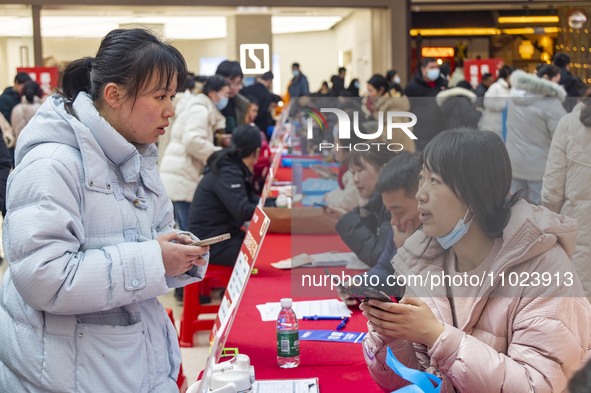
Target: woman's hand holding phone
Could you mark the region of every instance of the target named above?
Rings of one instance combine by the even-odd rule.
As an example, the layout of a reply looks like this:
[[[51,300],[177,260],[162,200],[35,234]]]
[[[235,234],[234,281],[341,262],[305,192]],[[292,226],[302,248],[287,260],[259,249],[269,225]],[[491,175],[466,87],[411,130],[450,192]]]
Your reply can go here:
[[[427,304],[417,298],[408,298],[401,299],[400,303],[394,303],[384,302],[373,299],[361,304],[360,308],[373,326],[374,330],[382,336],[387,337],[407,340],[415,343],[419,343],[425,345],[429,348],[434,344],[444,330],[444,325],[439,322]]]
[[[203,266],[206,262],[203,256],[209,252],[209,246],[195,246],[191,245],[192,240],[189,236],[172,232],[160,236],[156,238],[161,248],[163,263],[166,275],[171,276],[177,276],[185,273],[194,266]]]

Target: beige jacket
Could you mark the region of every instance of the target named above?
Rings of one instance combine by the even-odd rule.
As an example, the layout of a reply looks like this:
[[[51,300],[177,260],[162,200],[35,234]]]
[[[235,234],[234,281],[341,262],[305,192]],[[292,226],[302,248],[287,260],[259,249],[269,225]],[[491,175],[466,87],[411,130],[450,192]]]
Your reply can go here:
[[[591,347],[591,305],[583,296],[579,281],[572,273],[571,256],[575,246],[576,228],[573,219],[553,213],[542,207],[520,201],[511,209],[511,217],[503,233],[501,247],[486,276],[485,284],[478,286],[475,298],[465,322],[459,326],[454,326],[451,305],[444,285],[435,285],[430,289],[428,280],[424,287],[411,283],[406,290],[406,296],[419,296],[431,309],[437,319],[445,325],[444,331],[431,348],[401,340],[383,338],[373,330],[364,340],[364,350],[369,369],[376,382],[388,393],[407,384],[385,365],[386,346],[390,346],[399,360],[408,367],[433,372],[442,376],[446,387],[440,392],[485,393],[510,393],[521,392],[554,393],[564,392],[570,377],[581,366]],[[393,260],[395,270],[400,276],[419,275],[423,277],[441,275],[445,251],[432,239],[419,230],[406,241]],[[544,286],[540,280],[536,285],[534,271],[554,278],[550,285]],[[488,273],[494,273],[494,286],[489,284]],[[510,276],[517,280],[512,286],[508,280]],[[505,276],[504,286],[501,285],[500,274]]]
[[[182,201],[191,202],[198,184],[203,174],[203,170],[210,155],[222,147],[214,146],[214,138],[215,130],[225,128],[225,118],[214,105],[213,100],[201,93],[189,99],[186,108],[179,113],[171,128],[171,139],[164,153],[160,166],[160,172],[162,180],[170,197],[173,202]]]
[[[11,123],[13,127],[15,139],[18,139],[18,137],[21,132],[32,118],[40,107],[43,101],[38,97],[34,97],[33,103],[29,103],[26,99],[26,97],[22,97],[21,103],[14,107],[11,113]]]
[[[364,123],[363,125],[373,132],[377,129],[379,112],[384,116],[383,123],[384,130],[386,128],[387,120],[384,115],[389,111],[409,112],[410,108],[410,103],[407,97],[393,90],[385,94],[378,99],[374,106],[374,111],[370,114],[373,119]],[[416,150],[414,140],[407,136],[405,132],[398,128],[395,128],[392,133],[392,139],[388,142],[393,143],[399,143],[404,146],[404,150],[412,153]],[[395,121],[403,123],[411,121],[410,119],[405,117],[395,118]],[[367,114],[367,109],[366,104],[368,97],[364,97],[362,108]]]
[[[578,231],[573,263],[582,283],[587,296],[591,296],[591,195],[590,191],[591,183],[591,128],[585,128],[580,121],[581,105],[577,105],[572,112],[562,117],[557,126],[550,149],[543,180],[542,197],[542,204],[551,210],[576,219],[578,223]]]

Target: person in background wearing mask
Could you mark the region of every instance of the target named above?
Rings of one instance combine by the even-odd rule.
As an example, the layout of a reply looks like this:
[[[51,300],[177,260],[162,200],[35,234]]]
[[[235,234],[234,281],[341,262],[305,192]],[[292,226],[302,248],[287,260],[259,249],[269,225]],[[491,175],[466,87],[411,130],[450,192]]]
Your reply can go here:
[[[228,95],[228,101],[221,101],[226,105],[219,105],[218,108],[226,119],[226,126],[225,130],[226,134],[231,134],[238,125],[242,125],[247,111],[248,99],[239,93],[243,86],[242,85],[244,75],[239,62],[225,60],[218,65],[215,74],[224,77],[228,83],[230,89]],[[227,143],[230,143],[228,138]]]
[[[511,164],[504,144],[500,137],[491,132],[472,129],[456,129],[440,133],[424,149],[418,189],[416,195],[422,228],[409,237],[392,261],[398,276],[408,278],[405,296],[399,303],[387,303],[375,300],[362,303],[360,308],[368,319],[368,333],[363,342],[363,350],[371,375],[385,392],[395,391],[408,383],[385,364],[387,348],[407,367],[429,372],[442,378],[441,393],[464,392],[564,392],[569,379],[591,353],[591,306],[584,296],[570,259],[575,246],[576,224],[574,220],[521,200],[519,196],[507,197],[511,182]],[[499,279],[476,282],[471,278],[483,275],[529,277],[526,285],[508,285]],[[550,273],[569,278],[565,281],[535,285],[535,276]],[[440,276],[442,281],[433,285],[411,277],[429,277]],[[472,277],[462,283],[459,277]]]
[[[171,132],[171,140],[164,153],[160,167],[161,177],[168,193],[173,202],[176,222],[181,230],[188,230],[188,223],[189,207],[198,184],[203,174],[203,170],[210,155],[214,152],[223,148],[214,144],[214,137],[216,130],[224,129],[226,120],[219,110],[227,104],[230,87],[225,78],[217,75],[207,78],[203,88],[203,92],[190,99],[185,110],[179,114],[173,125]],[[223,140],[229,142],[229,138]]]
[[[443,130],[443,123],[439,106],[437,104],[435,97],[438,93],[446,88],[446,80],[440,76],[440,70],[435,58],[423,58],[420,61],[418,70],[405,89],[405,94],[409,99],[411,106],[410,111],[416,115],[417,119],[417,124],[413,127],[413,132],[419,139],[415,141],[417,150],[421,150],[436,134]]]
[[[289,94],[292,99],[296,97],[306,96],[310,94],[308,81],[306,76],[301,72],[299,63],[292,63],[292,71],[293,77],[289,84],[288,90]]]
[[[353,97],[359,97],[359,92],[360,84],[359,79],[355,78],[351,80],[351,82],[347,88],[348,96]]]
[[[386,78],[390,89],[394,88],[394,84],[402,85],[401,84],[401,79],[399,74],[397,70],[388,70],[386,74]]]

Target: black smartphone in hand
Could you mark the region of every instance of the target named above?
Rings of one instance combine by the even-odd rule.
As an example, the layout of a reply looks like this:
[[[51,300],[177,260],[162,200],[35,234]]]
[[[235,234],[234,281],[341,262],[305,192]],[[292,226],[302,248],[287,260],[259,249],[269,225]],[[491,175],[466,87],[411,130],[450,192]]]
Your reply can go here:
[[[360,302],[365,302],[371,299],[373,299],[384,302],[395,302],[387,294],[372,287],[356,286],[351,286],[346,289],[350,296]]]

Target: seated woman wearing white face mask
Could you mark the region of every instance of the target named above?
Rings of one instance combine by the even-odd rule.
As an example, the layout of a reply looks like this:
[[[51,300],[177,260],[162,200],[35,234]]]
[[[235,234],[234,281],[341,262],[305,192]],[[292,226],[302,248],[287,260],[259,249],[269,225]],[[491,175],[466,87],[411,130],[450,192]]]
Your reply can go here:
[[[441,392],[563,392],[570,377],[590,354],[591,340],[591,305],[582,295],[582,288],[570,261],[575,244],[576,228],[573,220],[527,203],[517,196],[507,199],[511,180],[510,161],[502,140],[494,133],[469,129],[443,131],[425,147],[419,188],[416,197],[423,227],[408,239],[393,260],[394,269],[400,276],[420,278],[408,281],[405,298],[398,304],[372,300],[360,306],[368,320],[369,333],[364,342],[364,353],[372,376],[384,390],[390,392],[408,384],[384,363],[388,346],[405,366],[436,374],[444,380]]]

